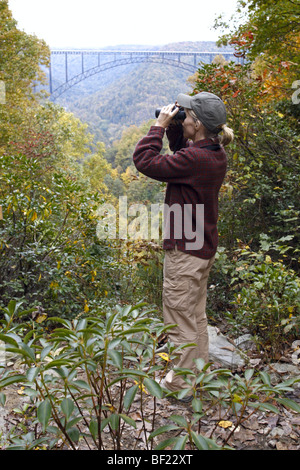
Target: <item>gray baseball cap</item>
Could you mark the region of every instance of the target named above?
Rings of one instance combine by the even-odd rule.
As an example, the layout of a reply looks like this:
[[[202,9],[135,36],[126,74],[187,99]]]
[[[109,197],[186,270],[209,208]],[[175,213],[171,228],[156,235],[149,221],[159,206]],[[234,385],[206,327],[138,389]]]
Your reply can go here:
[[[207,92],[201,92],[193,96],[190,96],[182,93],[178,95],[177,100],[178,104],[183,107],[187,109],[192,109],[198,118],[207,129],[212,132],[219,132],[222,124],[226,124],[226,110],[225,106],[223,102],[219,97],[214,94]]]

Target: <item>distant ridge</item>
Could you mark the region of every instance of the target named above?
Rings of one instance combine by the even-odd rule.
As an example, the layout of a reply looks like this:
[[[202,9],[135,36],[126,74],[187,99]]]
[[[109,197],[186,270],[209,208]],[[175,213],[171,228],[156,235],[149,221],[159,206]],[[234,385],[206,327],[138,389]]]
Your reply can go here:
[[[72,47],[71,46],[65,47],[59,47],[51,48],[51,50],[89,50],[93,51],[102,50],[138,50],[167,50],[182,51],[186,50],[197,51],[229,51],[233,51],[232,47],[228,46],[224,46],[220,47],[213,41],[207,41],[189,42],[182,41],[174,43],[169,43],[165,45],[141,45],[123,44],[111,46],[99,47],[90,47],[86,48]]]

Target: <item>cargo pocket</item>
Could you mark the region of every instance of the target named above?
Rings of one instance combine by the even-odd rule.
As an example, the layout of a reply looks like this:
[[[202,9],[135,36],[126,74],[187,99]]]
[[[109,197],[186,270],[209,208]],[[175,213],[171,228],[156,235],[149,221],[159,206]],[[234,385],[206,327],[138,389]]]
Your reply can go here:
[[[166,306],[172,309],[188,311],[189,309],[189,280],[184,281],[176,279],[165,279],[163,287],[163,301]]]

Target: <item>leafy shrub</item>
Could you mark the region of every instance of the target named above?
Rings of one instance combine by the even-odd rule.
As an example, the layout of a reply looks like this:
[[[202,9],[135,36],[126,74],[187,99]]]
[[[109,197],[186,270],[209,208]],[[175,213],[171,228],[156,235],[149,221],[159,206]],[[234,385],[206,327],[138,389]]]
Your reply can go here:
[[[105,260],[109,259],[112,249],[106,244],[96,239],[96,210],[103,201],[98,193],[89,193],[83,184],[64,170],[51,171],[44,159],[18,155],[1,155],[0,160],[0,197],[3,209],[3,221],[0,221],[0,288],[1,306],[5,306],[11,298],[24,300],[28,308],[34,305],[41,305],[49,314],[59,311],[61,316],[75,316],[104,297],[109,290],[109,274]]]
[[[273,243],[267,235],[261,235],[261,249],[257,252],[253,252],[249,247],[239,250],[239,259],[236,263],[236,272],[231,281],[238,291],[233,301],[234,309],[231,313],[231,317],[235,326],[239,331],[244,330],[251,333],[256,339],[259,346],[274,355],[281,350],[286,340],[296,338],[299,333],[300,281],[296,272],[286,267],[283,262],[284,254],[291,248],[284,243],[291,237],[285,237]],[[286,327],[291,324],[290,328]]]
[[[82,440],[89,449],[122,449],[122,436],[131,428],[136,428],[136,421],[130,413],[134,400],[139,397],[143,432],[147,449],[153,449],[154,439],[170,431],[176,431],[176,435],[163,440],[156,445],[157,451],[171,445],[176,449],[185,449],[186,445],[203,450],[226,448],[230,436],[247,417],[246,410],[278,412],[281,405],[299,412],[299,405],[283,396],[299,379],[292,379],[272,387],[269,375],[263,372],[256,374],[250,369],[240,376],[226,369],[209,370],[210,364],[206,364],[200,359],[196,361],[197,373],[184,369],[177,369],[176,373],[183,375],[187,388],[181,392],[168,394],[180,398],[191,392],[194,397],[192,402],[193,414],[190,420],[176,414],[169,417],[173,424],[157,427],[156,400],[162,398],[164,392],[160,385],[161,376],[166,373],[166,366],[156,353],[159,337],[168,330],[157,317],[156,312],[148,309],[144,304],[123,307],[117,306],[111,310],[99,311],[97,315],[82,317],[72,321],[55,317],[48,319],[48,331],[45,335],[45,319],[38,317],[31,321],[15,322],[17,317],[27,317],[28,312],[22,311],[20,304],[12,300],[4,311],[4,319],[1,323],[2,331],[0,338],[6,345],[6,349],[21,359],[22,373],[2,367],[0,371],[0,405],[5,406],[5,388],[13,384],[22,385],[22,393],[30,399],[30,404],[25,411],[30,415],[30,423],[25,421],[10,433],[6,440],[5,448],[17,450],[43,448],[56,449],[67,448],[76,450]],[[221,422],[233,412],[234,422],[223,445],[217,445],[213,438],[213,429],[210,438],[201,435],[201,423],[211,409],[218,410]],[[152,415],[147,417],[143,406],[145,393],[153,400]],[[170,345],[170,360],[178,353],[178,349]],[[151,422],[151,431],[146,432],[146,422]],[[104,439],[104,430],[109,431],[110,439]]]
[[[46,336],[40,322],[28,322],[12,327],[13,319],[28,313],[18,311],[20,305],[13,301],[5,311],[5,320],[2,324],[5,334],[0,334],[0,338],[8,344],[7,351],[20,356],[25,367],[25,374],[13,374],[7,370],[1,377],[0,389],[15,382],[24,385],[24,394],[30,397],[36,408],[36,422],[41,424],[39,436],[34,439],[35,445],[39,444],[46,432],[49,437],[48,441],[50,449],[59,446],[60,439],[74,450],[80,438],[85,440],[88,446],[103,449],[103,431],[105,427],[109,428],[114,448],[120,448],[120,441],[125,424],[135,427],[135,421],[127,414],[134,399],[144,388],[157,397],[162,397],[162,390],[154,378],[157,371],[164,367],[152,367],[158,338],[165,328],[147,309],[141,310],[142,305],[119,307],[106,313],[99,311],[97,316],[85,317],[72,321],[55,317],[48,320],[51,330]],[[22,448],[26,443],[26,439],[21,442],[20,437],[16,435],[12,440],[12,448]],[[113,389],[116,384],[120,384],[117,394]],[[2,403],[6,400],[2,397]]]
[[[191,403],[194,412],[190,420],[177,414],[170,417],[174,424],[166,425],[155,430],[149,437],[152,438],[169,431],[176,431],[176,436],[165,439],[155,449],[161,450],[171,446],[177,450],[183,450],[188,443],[193,448],[200,450],[217,450],[230,448],[228,444],[230,438],[242,423],[253,415],[258,410],[272,412],[278,415],[280,404],[299,413],[300,409],[298,404],[289,399],[282,397],[285,393],[291,390],[294,383],[298,382],[300,378],[291,379],[272,387],[269,374],[265,372],[255,373],[254,369],[247,369],[242,375],[234,374],[229,369],[217,369],[211,372],[209,368],[210,364],[205,364],[202,359],[196,360],[197,372],[193,373],[185,369],[177,369],[177,373],[183,376],[188,386],[187,390],[179,392],[178,396],[182,397],[192,392],[194,397]],[[219,411],[219,418],[218,425],[229,429],[228,433],[221,446],[213,439],[214,429],[211,430],[210,438],[201,434],[202,419],[207,419],[207,412],[213,409]],[[228,417],[234,415],[234,421],[228,421]]]

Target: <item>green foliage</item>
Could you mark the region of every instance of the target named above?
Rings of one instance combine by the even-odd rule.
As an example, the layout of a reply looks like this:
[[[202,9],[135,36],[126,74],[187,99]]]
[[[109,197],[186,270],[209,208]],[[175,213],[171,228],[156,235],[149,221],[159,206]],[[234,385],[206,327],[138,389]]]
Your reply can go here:
[[[289,62],[294,73],[297,73],[299,69],[299,32],[300,34],[299,22],[300,10],[298,2],[287,0],[274,1],[270,0],[250,0],[246,2],[244,0],[240,0],[237,5],[237,10],[231,20],[230,25],[226,25],[222,20],[216,22],[216,26],[225,28],[227,30],[231,27],[231,31],[222,36],[217,43],[222,44],[231,44],[237,46],[237,50],[241,53],[246,55],[252,61],[261,55],[269,63],[284,63]]]
[[[52,173],[43,159],[36,159],[19,154],[14,156],[4,155],[0,156],[1,180],[0,196],[3,206],[4,220],[0,222],[1,266],[0,273],[1,306],[4,306],[11,298],[24,299],[27,305],[42,305],[47,312],[57,311],[58,305],[62,315],[70,314],[75,315],[81,312],[91,292],[94,296],[97,290],[91,283],[92,272],[98,270],[102,262],[93,252],[93,245],[98,243],[95,236],[96,219],[95,212],[101,202],[100,196],[86,192],[84,187],[62,170]]]
[[[236,266],[236,273],[231,282],[235,284],[238,291],[233,302],[235,308],[231,313],[234,317],[234,323],[239,330],[244,329],[254,336],[260,348],[270,352],[273,357],[279,352],[284,342],[299,336],[300,293],[300,280],[296,273],[285,266],[282,259],[277,260],[279,252],[283,259],[289,247],[284,244],[290,237],[284,237],[275,244],[265,235],[261,235],[261,249],[257,252],[252,252],[249,247],[239,250]],[[282,327],[291,324],[290,328]],[[265,253],[272,253],[273,260],[270,255]]]
[[[100,143],[99,142],[97,152],[90,156],[84,159],[82,163],[82,173],[83,179],[89,182],[89,186],[93,191],[97,191],[106,196],[107,202],[111,193],[111,186],[116,178],[116,171],[115,175],[110,165],[107,161],[104,156],[105,151],[104,144]]]
[[[39,445],[48,435],[48,448],[59,448],[61,439],[70,449],[75,449],[79,439],[84,439],[87,445],[99,449],[104,449],[103,434],[104,428],[109,428],[115,449],[119,449],[121,445],[121,437],[125,430],[124,424],[136,427],[136,423],[128,414],[133,401],[145,389],[156,398],[162,398],[162,389],[154,379],[158,371],[164,369],[163,365],[154,366],[155,350],[159,336],[166,330],[162,323],[142,304],[134,306],[118,307],[106,312],[99,310],[95,316],[84,316],[72,321],[54,317],[48,319],[51,330],[47,336],[40,324],[31,321],[21,325],[12,327],[12,318],[17,316],[17,304],[10,303],[4,326],[5,334],[1,334],[0,339],[8,344],[6,350],[20,356],[25,368],[24,376],[6,371],[1,376],[0,389],[17,382],[24,385],[24,393],[30,398],[35,410],[35,423],[41,425],[38,437],[26,434],[21,436],[17,433],[11,437],[11,449],[29,449]],[[116,384],[120,384],[120,393],[115,394]],[[24,338],[25,327],[27,332]]]
[[[212,320],[217,321],[225,319],[233,334],[238,335],[249,332],[255,339],[257,347],[268,356],[273,358],[278,356],[287,345],[292,343],[299,335],[300,282],[298,272],[287,266],[288,254],[293,248],[290,244],[292,236],[283,237],[274,242],[270,236],[261,233],[258,250],[255,246],[245,244],[239,239],[233,252],[219,246],[211,277],[213,284],[209,285],[208,296],[208,314]]]
[[[267,373],[255,374],[251,368],[242,375],[237,375],[226,369],[209,370],[210,364],[206,364],[200,359],[196,361],[197,373],[188,370],[176,369],[186,382],[187,389],[174,395],[181,399],[185,393],[193,393],[194,397],[192,403],[193,415],[190,420],[176,414],[169,418],[174,423],[157,427],[156,401],[163,398],[164,392],[160,385],[160,376],[165,373],[165,367],[156,351],[159,338],[170,327],[164,327],[155,312],[146,308],[145,304],[121,307],[117,306],[109,310],[99,310],[92,316],[85,315],[72,321],[54,317],[48,319],[48,335],[43,325],[32,320],[16,325],[13,321],[18,315],[27,317],[25,312],[19,311],[20,305],[10,302],[3,325],[5,333],[0,335],[0,340],[6,343],[6,351],[20,358],[23,374],[1,368],[0,376],[1,406],[5,405],[5,390],[8,385],[17,384],[22,387],[22,392],[29,400],[31,406],[26,409],[35,431],[31,431],[23,424],[12,430],[7,439],[6,449],[27,450],[39,448],[54,449],[66,448],[75,450],[83,440],[88,449],[107,449],[107,441],[104,437],[104,430],[109,431],[113,449],[122,449],[122,435],[138,425],[130,413],[133,402],[139,397],[141,405],[140,411],[147,450],[153,448],[153,439],[167,432],[176,431],[176,435],[160,442],[156,447],[156,451],[172,446],[175,450],[189,448],[203,450],[228,449],[228,441],[239,425],[247,419],[249,410],[278,413],[282,405],[299,413],[299,404],[283,397],[299,379],[289,380],[273,386]],[[210,438],[201,435],[201,422],[211,410],[218,410],[220,418],[219,425],[231,414],[234,418],[229,433],[221,446],[214,441],[213,432]],[[145,425],[147,418],[143,403],[146,394],[153,402],[152,430],[147,438]],[[171,358],[178,354],[178,349],[170,346]],[[24,411],[18,410],[19,414],[24,416]]]
[[[128,167],[132,165],[132,155],[135,147],[137,143],[144,135],[149,130],[150,126],[155,121],[149,121],[148,123],[143,125],[139,127],[135,126],[128,127],[122,134],[122,138],[114,143],[108,150],[106,156],[107,160],[111,162],[115,168],[119,168],[119,172],[124,172]]]
[[[13,18],[8,6],[8,1],[6,0],[0,2],[0,44],[1,48],[0,65],[0,80],[4,81],[5,85],[5,105],[0,105],[0,149],[11,140],[15,139],[19,135],[24,123],[24,117],[27,113],[29,107],[34,105],[37,101],[38,95],[34,93],[34,89],[45,82],[45,77],[41,70],[41,65],[47,65],[49,62],[50,51],[45,42],[20,30],[16,26],[16,22]]]
[[[133,69],[124,89],[121,81],[108,91],[103,115],[95,100],[90,108],[95,124],[96,138],[88,133],[88,126],[63,109],[49,102],[40,104],[34,85],[44,82],[39,66],[47,64],[49,51],[43,42],[18,30],[5,1],[0,6],[1,77],[6,86],[6,104],[0,107],[0,202],[4,218],[0,223],[0,341],[5,342],[7,352],[21,358],[22,371],[0,368],[0,405],[6,405],[5,388],[20,383],[31,404],[17,411],[24,421],[8,437],[10,449],[62,448],[76,449],[83,439],[88,448],[105,449],[104,430],[109,431],[114,450],[122,447],[122,434],[137,425],[130,412],[134,399],[140,398],[143,431],[147,448],[153,448],[156,438],[163,436],[156,449],[207,449],[227,448],[230,437],[246,418],[246,410],[276,412],[282,405],[299,413],[299,406],[283,395],[292,390],[293,380],[273,387],[267,373],[246,370],[242,376],[223,369],[209,371],[209,365],[197,360],[198,373],[177,369],[188,385],[176,398],[192,393],[192,420],[176,415],[170,417],[171,423],[159,428],[156,421],[156,401],[164,396],[159,382],[167,367],[155,352],[161,334],[166,333],[159,312],[147,309],[145,304],[131,306],[138,298],[160,307],[162,284],[162,250],[154,241],[117,240],[101,241],[97,238],[98,207],[108,201],[116,205],[118,196],[127,194],[128,202],[154,203],[162,200],[164,186],[138,175],[132,165],[131,155],[138,140],[149,128],[151,121],[139,128],[132,126],[124,132],[120,141],[114,141],[130,122],[143,122],[146,108],[151,118],[156,105],[148,92],[155,79],[157,95],[164,101],[177,94],[177,77],[160,79],[157,67],[143,67],[144,81],[140,75],[141,69]],[[196,77],[194,92],[211,91],[224,98],[228,111],[228,123],[235,131],[235,142],[228,151],[229,171],[221,191],[219,228],[220,244],[212,274],[208,302],[208,314],[226,318],[235,332],[247,331],[254,335],[258,347],[274,357],[286,343],[299,335],[299,278],[297,274],[299,249],[299,112],[287,94],[289,76],[295,78],[297,31],[290,29],[297,15],[293,8],[294,2],[274,2],[254,0],[250,3],[250,22],[242,25],[232,42],[249,61],[243,66],[224,62],[202,65]],[[220,410],[220,422],[233,412],[234,419],[222,444],[217,446],[212,433],[209,438],[201,435],[201,424],[210,409]],[[273,26],[268,18],[280,19],[282,38],[294,45],[285,57],[286,46],[280,47],[273,61],[271,53],[278,44],[269,33]],[[152,433],[147,437],[143,400],[145,392],[153,399]],[[108,149],[98,140],[103,134],[112,146]],[[137,83],[136,100],[132,100],[132,84]],[[165,432],[175,432],[176,436],[164,440]],[[115,101],[122,88],[122,104]],[[170,360],[177,354],[170,344]],[[31,418],[31,431],[26,420],[29,413]]]
[[[84,157],[98,150],[97,145],[93,146],[93,136],[87,130],[88,125],[83,123],[71,113],[67,112],[63,108],[49,101],[45,101],[32,109],[33,116],[28,117],[27,125],[32,127],[38,135],[46,133],[51,136],[53,140],[50,157],[52,156],[49,162],[55,168],[62,168],[70,169],[77,174],[78,170],[76,167],[75,162],[83,161]],[[28,139],[26,134],[23,138],[24,144],[28,146]]]
[[[209,370],[209,364],[205,364],[203,359],[196,360],[198,372],[194,374],[187,370],[177,368],[177,373],[186,379],[188,393],[192,392],[194,397],[191,403],[194,414],[190,420],[178,415],[173,415],[169,418],[176,424],[163,426],[154,431],[150,436],[151,438],[169,431],[176,431],[176,437],[172,437],[162,441],[155,449],[160,450],[170,446],[175,450],[185,450],[187,442],[193,448],[200,450],[210,450],[231,449],[228,445],[230,438],[241,424],[253,414],[255,410],[268,411],[276,414],[280,411],[278,405],[282,404],[296,411],[300,410],[298,404],[282,397],[298,379],[289,380],[272,387],[270,377],[266,372],[255,373],[254,369],[247,369],[243,375],[234,374],[227,369],[217,369],[211,372]],[[222,427],[229,428],[229,432],[220,447],[213,438],[213,430],[210,437],[201,435],[201,422],[206,416],[207,410],[218,409],[220,418],[218,424]],[[235,416],[233,421],[226,420],[231,413]],[[183,397],[187,390],[178,393],[178,398]],[[252,409],[249,416],[246,412]]]

